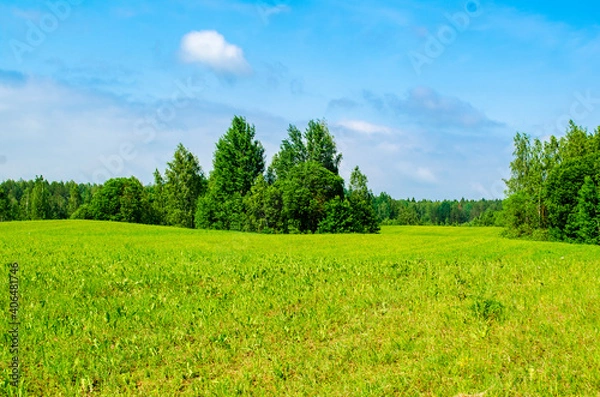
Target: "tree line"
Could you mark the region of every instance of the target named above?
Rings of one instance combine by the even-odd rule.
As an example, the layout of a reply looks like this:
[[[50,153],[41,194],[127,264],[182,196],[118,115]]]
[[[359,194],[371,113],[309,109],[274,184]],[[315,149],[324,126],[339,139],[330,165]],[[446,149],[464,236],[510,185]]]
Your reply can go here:
[[[595,244],[600,244],[600,126],[592,133],[570,121],[565,136],[558,138],[553,135],[544,141],[523,133],[517,133],[514,139],[513,160],[510,165],[511,174],[509,179],[505,181],[507,186],[507,197],[504,203],[504,217],[509,235],[530,237],[538,239]]]
[[[198,228],[275,233],[342,233],[346,232],[377,233],[379,227],[374,205],[374,197],[367,184],[367,179],[357,166],[353,169],[348,186],[338,172],[343,155],[337,152],[336,141],[323,120],[311,120],[304,132],[292,125],[270,165],[266,165],[263,145],[255,137],[255,127],[239,116],[235,116],[228,131],[218,140],[213,157],[213,170],[207,178],[196,156],[180,143],[164,172],[154,171],[154,184],[144,186],[136,177],[110,179],[102,185],[67,182],[48,182],[41,176],[32,181],[6,181],[0,184],[0,221],[38,219],[84,219],[105,220]]]
[[[478,200],[445,200],[441,201],[406,199],[396,200],[384,192],[374,198],[374,205],[378,221],[383,224],[398,225],[449,225],[456,226],[460,225],[479,226],[504,226],[504,221],[502,214],[502,200],[488,200],[484,199]]]

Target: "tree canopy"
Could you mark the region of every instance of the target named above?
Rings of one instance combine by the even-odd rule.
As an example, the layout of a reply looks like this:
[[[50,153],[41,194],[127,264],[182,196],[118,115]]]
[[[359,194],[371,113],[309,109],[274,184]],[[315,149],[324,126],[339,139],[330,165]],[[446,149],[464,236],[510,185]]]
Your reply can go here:
[[[507,230],[510,235],[552,239],[561,241],[578,242],[596,244],[600,241],[599,214],[598,209],[600,177],[600,126],[592,133],[570,121],[565,136],[559,138],[552,136],[545,140],[533,139],[527,134],[517,133],[514,139],[514,158],[510,165],[511,177],[506,182],[508,196],[505,201],[505,217]]]

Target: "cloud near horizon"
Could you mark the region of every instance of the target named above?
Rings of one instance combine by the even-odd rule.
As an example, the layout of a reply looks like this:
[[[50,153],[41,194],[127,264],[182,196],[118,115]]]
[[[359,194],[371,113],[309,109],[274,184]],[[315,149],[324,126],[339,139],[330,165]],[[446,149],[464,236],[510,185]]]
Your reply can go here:
[[[505,124],[490,119],[482,112],[469,103],[456,97],[442,95],[430,87],[420,86],[409,90],[403,98],[393,93],[380,96],[368,91],[363,92],[363,99],[375,109],[383,112],[388,111],[424,126],[455,128],[469,130],[487,128],[501,127]]]
[[[243,50],[237,46],[227,42],[222,34],[214,30],[204,30],[202,31],[192,31],[182,37],[180,49],[181,59],[187,63],[198,63],[207,66],[219,74],[240,75],[249,74],[252,70],[244,55]]]

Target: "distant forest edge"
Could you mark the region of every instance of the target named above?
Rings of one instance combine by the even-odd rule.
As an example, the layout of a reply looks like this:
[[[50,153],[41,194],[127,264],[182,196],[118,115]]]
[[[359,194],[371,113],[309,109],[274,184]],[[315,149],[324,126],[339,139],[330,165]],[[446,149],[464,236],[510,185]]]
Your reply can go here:
[[[600,243],[600,126],[592,135],[571,121],[564,137],[551,137],[544,142],[518,132],[514,138],[515,148],[505,200],[449,200],[439,201],[406,199],[398,200],[384,193],[374,197],[367,184],[367,178],[357,166],[353,169],[348,186],[338,173],[342,155],[337,150],[335,141],[324,120],[311,120],[304,132],[292,125],[270,165],[266,166],[263,146],[255,137],[255,128],[242,117],[235,116],[228,131],[218,140],[213,157],[213,171],[206,177],[196,156],[179,144],[164,173],[155,170],[153,184],[144,187],[137,178],[112,178],[101,185],[70,182],[48,182],[41,176],[32,181],[5,181],[0,184],[0,221],[48,219],[95,219],[197,228],[273,233],[377,233],[380,224],[504,226],[508,236],[596,244]]]
[[[592,133],[570,121],[565,136],[558,138],[553,135],[543,141],[525,134],[517,133],[514,139],[514,158],[510,165],[511,177],[507,182],[507,198],[504,202],[504,217],[508,234],[517,237],[529,237],[537,239],[595,244],[600,244],[600,126]]]

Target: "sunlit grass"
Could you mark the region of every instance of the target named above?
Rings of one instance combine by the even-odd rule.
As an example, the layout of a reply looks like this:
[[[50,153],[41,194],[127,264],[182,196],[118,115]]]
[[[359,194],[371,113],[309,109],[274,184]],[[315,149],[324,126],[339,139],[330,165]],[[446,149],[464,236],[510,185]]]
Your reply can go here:
[[[500,239],[499,228],[383,227],[381,235],[260,235],[226,232],[213,232],[113,223],[74,221],[39,222],[0,223],[0,259],[5,263],[19,261],[21,272],[21,348],[23,395],[137,395],[141,396],[194,395],[448,395],[485,393],[490,395],[595,395],[600,388],[600,299],[600,249],[596,247]],[[0,352],[3,395],[16,395],[8,383],[8,336]],[[8,281],[0,294],[0,307],[8,311]]]

